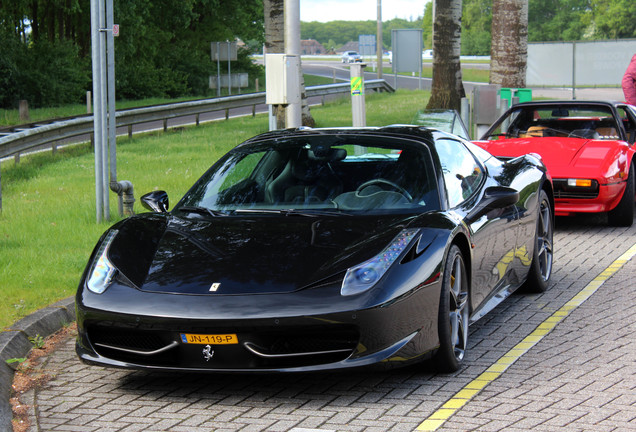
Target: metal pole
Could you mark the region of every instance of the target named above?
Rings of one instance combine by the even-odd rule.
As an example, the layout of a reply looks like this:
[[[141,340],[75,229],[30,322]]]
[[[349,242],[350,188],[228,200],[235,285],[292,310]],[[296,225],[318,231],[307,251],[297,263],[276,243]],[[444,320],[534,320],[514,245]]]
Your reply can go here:
[[[469,98],[465,97],[461,99],[460,112],[460,116],[463,122],[466,127],[470,132],[470,103]]]
[[[285,43],[285,54],[298,56],[300,61],[300,11],[299,0],[284,0],[284,7]],[[290,103],[286,110],[286,128],[296,128],[302,126],[302,100],[297,103]],[[295,81],[300,87],[301,77],[299,75]],[[302,67],[299,67],[299,74],[302,73]],[[299,88],[298,93],[301,93]]]
[[[100,0],[99,17],[100,32],[99,35],[99,62],[101,105],[101,114],[100,118],[102,142],[101,148],[102,174],[102,191],[103,213],[103,220],[109,221],[110,215],[109,200],[108,191],[108,135],[107,112],[107,73],[106,50],[106,19],[105,0]]]
[[[356,63],[350,67],[351,83],[351,90],[353,127],[366,127],[366,113],[365,104],[364,83],[363,68],[367,65]]]
[[[95,179],[96,201],[96,222],[101,224],[103,216],[103,201],[102,197],[103,193],[101,148],[102,144],[101,123],[101,93],[99,51],[100,24],[99,19],[99,13],[100,7],[99,0],[91,0],[90,4],[91,10],[91,31],[92,65],[94,108],[93,122],[94,124]]]
[[[376,53],[378,66],[377,73],[377,78],[381,80],[383,73],[383,60],[382,55],[383,53],[382,24],[381,0],[377,0],[377,25],[376,48]]]
[[[108,116],[108,145],[110,156],[110,169],[109,184],[112,189],[117,182],[116,141],[116,118],[115,95],[115,65],[113,28],[114,24],[113,7],[113,0],[107,0],[106,17],[106,25],[109,30],[106,34],[107,42],[107,70]],[[118,196],[118,208],[120,217],[124,215],[123,197],[120,193]]]
[[[227,49],[228,69],[228,94],[230,95],[232,94],[231,90],[232,86],[231,81],[231,52],[230,42],[226,40],[227,44]]]
[[[575,89],[576,85],[576,42],[573,42],[572,49],[572,99],[576,101],[576,93]]]
[[[216,57],[217,55],[217,96],[220,97],[221,95],[221,90],[220,69],[220,42],[217,42]]]

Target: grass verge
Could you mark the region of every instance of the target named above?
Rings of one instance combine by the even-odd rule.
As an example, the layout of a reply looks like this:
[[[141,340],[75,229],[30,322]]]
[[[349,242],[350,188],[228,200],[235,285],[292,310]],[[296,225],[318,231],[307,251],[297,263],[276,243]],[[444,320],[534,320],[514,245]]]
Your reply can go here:
[[[17,166],[11,159],[1,164],[3,210],[0,214],[0,291],[3,300],[0,304],[0,328],[5,328],[29,313],[74,294],[82,272],[95,243],[108,226],[118,219],[116,197],[111,193],[111,223],[96,224],[95,204],[94,159],[90,145],[79,145],[59,150],[56,154],[42,153],[23,157]],[[138,200],[141,195],[155,189],[167,190],[172,203],[176,202],[202,173],[223,154],[244,140],[267,130],[268,121],[265,115],[215,122],[197,127],[173,129],[168,132],[118,139],[118,180],[131,180],[134,185],[136,199],[135,212],[144,211]],[[426,105],[430,92],[401,90],[393,94],[366,94],[367,124],[376,126],[410,123],[416,111]],[[351,105],[349,99],[343,98],[311,110],[318,127],[351,126]]]

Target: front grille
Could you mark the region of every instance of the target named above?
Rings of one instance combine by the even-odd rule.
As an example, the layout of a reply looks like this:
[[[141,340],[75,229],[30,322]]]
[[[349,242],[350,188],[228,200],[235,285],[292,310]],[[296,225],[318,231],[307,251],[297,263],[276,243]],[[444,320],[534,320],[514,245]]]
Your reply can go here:
[[[90,329],[89,338],[93,344],[105,345],[140,351],[154,351],[162,348],[167,345],[165,339],[161,337],[159,333],[149,332],[140,333],[135,331],[112,328],[103,328],[98,327]]]
[[[86,328],[87,337],[98,354],[114,360],[148,366],[221,369],[255,369],[301,367],[338,362],[346,359],[354,353],[360,338],[358,330],[355,326],[336,324],[317,327],[252,328],[239,331],[235,328],[205,328],[199,327],[174,331],[136,328],[123,328],[115,323],[113,326],[92,324]],[[213,334],[237,334],[239,343],[230,345],[212,345],[213,357],[207,360],[203,354],[206,345],[181,343],[180,333]],[[251,351],[247,346],[255,347]]]

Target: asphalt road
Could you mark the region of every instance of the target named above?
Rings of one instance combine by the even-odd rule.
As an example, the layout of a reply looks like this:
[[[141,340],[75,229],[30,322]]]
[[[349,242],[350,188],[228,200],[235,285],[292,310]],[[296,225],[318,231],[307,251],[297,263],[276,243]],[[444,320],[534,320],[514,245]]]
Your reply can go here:
[[[533,97],[542,97],[558,99],[597,100],[625,100],[621,88],[616,88],[587,88],[577,89],[573,92],[571,88],[533,88]],[[345,64],[331,61],[303,60],[303,69],[305,73],[335,79],[339,82],[348,81],[350,77],[350,66]],[[384,73],[382,78],[396,88],[405,89],[417,89],[430,90],[432,81],[430,78],[419,78],[419,76],[409,76],[389,74]],[[464,87],[467,95],[471,94],[474,88],[487,83],[465,82]],[[365,80],[377,79],[377,72],[373,71],[371,65],[365,69]],[[461,67],[475,67],[484,68],[490,65],[464,63]],[[385,62],[385,67],[390,66]]]
[[[464,368],[453,374],[435,374],[425,365],[386,372],[351,371],[344,373],[285,375],[210,375],[142,372],[111,369],[83,365],[76,359],[72,337],[43,361],[34,372],[51,375],[50,382],[22,395],[22,403],[30,405],[30,420],[35,431],[294,431],[403,431],[426,430],[457,431],[636,431],[636,347],[634,341],[636,306],[633,300],[636,253],[636,225],[629,228],[609,228],[603,215],[556,219],[554,268],[550,286],[544,294],[515,294],[470,328],[470,344]]]

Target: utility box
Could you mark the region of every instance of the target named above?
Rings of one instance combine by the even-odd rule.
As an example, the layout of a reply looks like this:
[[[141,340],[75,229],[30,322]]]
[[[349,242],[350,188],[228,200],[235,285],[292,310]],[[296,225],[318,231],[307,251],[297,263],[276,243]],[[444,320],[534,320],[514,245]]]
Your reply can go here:
[[[490,125],[501,115],[500,108],[500,86],[496,85],[484,85],[482,86],[476,86],[473,91],[474,123],[478,125]]]
[[[501,89],[499,85],[485,85],[483,86],[476,86],[473,91],[473,122],[476,128],[476,137],[480,137],[488,130],[490,125],[501,115],[501,100],[500,91]]]
[[[266,104],[279,105],[297,104],[301,103],[300,82],[300,56],[296,55],[280,54],[265,54],[266,78]]]

